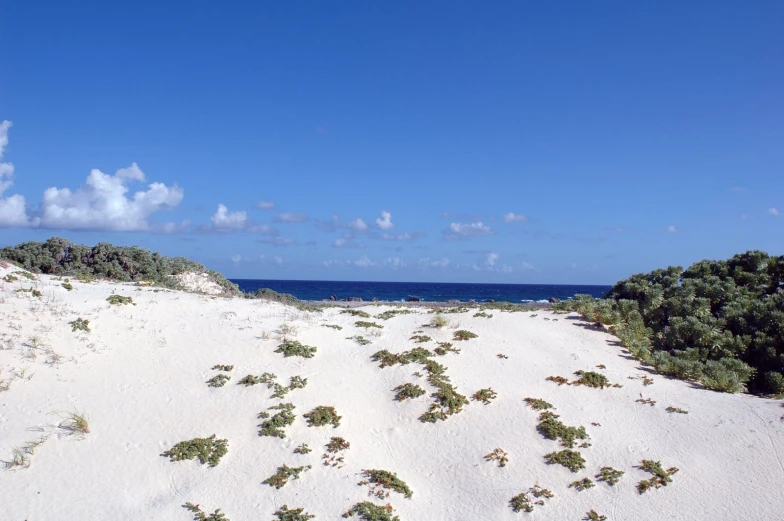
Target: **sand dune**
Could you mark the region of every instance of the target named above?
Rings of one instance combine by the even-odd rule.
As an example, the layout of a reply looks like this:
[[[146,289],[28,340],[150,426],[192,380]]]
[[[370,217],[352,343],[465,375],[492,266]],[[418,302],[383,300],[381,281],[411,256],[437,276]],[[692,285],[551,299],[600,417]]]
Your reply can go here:
[[[230,521],[271,520],[280,507],[303,508],[317,519],[337,519],[359,501],[391,506],[401,521],[453,520],[458,521],[530,519],[581,520],[592,509],[609,520],[775,520],[784,517],[784,409],[779,401],[707,391],[648,372],[616,345],[612,336],[571,315],[557,315],[547,311],[512,313],[489,311],[491,318],[473,316],[477,310],[443,315],[450,324],[440,328],[425,326],[435,317],[422,307],[387,320],[355,317],[335,307],[313,314],[265,301],[230,299],[132,285],[70,281],[70,292],[56,278],[19,276],[17,281],[0,282],[0,460],[12,461],[12,449],[45,437],[43,443],[0,476],[0,519],[13,521],[98,520],[190,520],[194,515],[181,506],[190,501],[209,513],[220,507]],[[433,352],[440,342],[451,342],[461,352],[434,356],[458,392],[470,399],[461,411],[433,424],[418,420],[433,402],[427,370],[418,362],[381,368],[370,357],[382,348],[397,354],[420,346]],[[565,448],[537,431],[540,412],[526,405],[525,397],[546,399],[565,426],[584,426],[591,446],[575,448],[585,460],[585,468],[575,473],[558,464],[548,464],[543,456]],[[212,436],[228,440],[228,451],[214,468],[194,460],[174,462],[161,454],[181,441]],[[410,498],[392,490],[386,499],[369,495],[370,485],[360,485],[364,468],[392,471],[414,492]],[[292,403],[296,419],[284,428],[285,438],[259,436],[259,414],[280,403]],[[637,484],[652,475],[636,467],[645,459],[680,469],[667,486],[639,494]],[[266,385],[238,385],[243,376],[273,373],[282,388],[296,375],[308,382],[277,399]],[[513,513],[509,499],[537,485],[555,494],[529,513]],[[547,376],[562,376],[573,381],[578,370],[599,372],[618,387],[596,388],[547,382]],[[332,406],[340,417],[339,426],[309,426],[304,415],[318,406]],[[311,466],[279,489],[263,484],[281,466]],[[312,358],[287,357],[276,351],[284,338],[318,348]],[[82,435],[62,427],[66,414],[77,411],[86,414],[91,432]],[[322,465],[325,446],[335,436],[351,444],[334,458],[335,466]],[[409,381],[428,393],[399,403],[392,389]],[[613,487],[593,477],[606,465],[625,472]],[[487,405],[469,398],[485,387],[497,394]],[[484,457],[498,447],[509,456],[505,467]],[[568,485],[588,476],[596,485],[581,492]],[[206,381],[221,373],[231,377],[223,387],[209,387]],[[90,331],[73,331],[69,323],[79,318],[89,321]],[[457,329],[471,330],[478,338],[453,341]],[[111,294],[131,297],[134,304],[109,304]],[[375,316],[392,306],[355,307]],[[419,343],[410,339],[416,330],[433,339]],[[373,321],[384,328],[356,327],[357,320]],[[303,442],[313,450],[307,454],[293,453]],[[371,342],[365,346],[349,338],[358,334]],[[234,365],[230,372],[211,369],[217,364]],[[11,267],[0,270],[0,278],[18,270]],[[671,406],[689,414],[666,411]]]

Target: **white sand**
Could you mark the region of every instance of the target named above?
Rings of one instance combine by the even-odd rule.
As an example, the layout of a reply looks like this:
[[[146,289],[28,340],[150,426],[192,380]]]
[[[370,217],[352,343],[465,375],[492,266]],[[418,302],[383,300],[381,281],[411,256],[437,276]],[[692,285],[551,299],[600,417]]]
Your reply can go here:
[[[13,448],[47,433],[51,437],[30,456],[30,467],[0,472],[0,517],[3,521],[110,520],[190,520],[193,516],[180,506],[187,501],[200,504],[207,513],[221,507],[231,521],[270,520],[279,506],[303,507],[318,519],[336,520],[357,501],[390,502],[402,521],[547,519],[580,521],[591,508],[613,520],[775,520],[784,517],[784,409],[779,402],[749,396],[720,394],[656,375],[652,386],[626,377],[649,375],[623,353],[608,333],[588,329],[574,316],[493,312],[493,319],[474,318],[472,312],[447,316],[453,324],[443,329],[421,327],[433,317],[423,309],[385,321],[379,338],[353,326],[357,319],[333,309],[310,315],[273,303],[167,291],[129,285],[73,283],[74,291],[66,291],[58,280],[39,276],[37,281],[0,282],[1,379],[13,379],[8,391],[0,393],[0,459],[9,460]],[[478,333],[478,339],[455,343],[463,352],[436,358],[461,393],[469,396],[481,388],[492,387],[499,395],[489,406],[473,401],[460,413],[434,425],[417,421],[432,400],[428,395],[399,404],[390,389],[404,382],[418,383],[431,392],[419,364],[381,368],[369,356],[382,348],[397,353],[416,346],[408,337],[419,328],[438,341],[450,340],[456,326]],[[549,400],[566,425],[586,426],[592,446],[580,450],[588,464],[578,474],[545,462],[543,456],[562,447],[536,432],[538,414],[523,403],[526,396]],[[247,388],[236,383],[243,375],[273,372],[284,385],[293,374],[308,378],[308,385],[283,399],[296,405],[297,418],[284,439],[258,436],[258,413],[279,402],[263,384]],[[159,455],[177,442],[213,434],[228,439],[229,452],[214,469],[195,461],[173,462]],[[386,501],[370,497],[359,473],[368,467],[396,472],[415,492],[410,500],[394,492]],[[594,369],[599,363],[607,366],[601,372],[624,387],[600,390],[581,386],[558,386],[544,379],[551,374],[573,378],[573,371]],[[636,483],[651,476],[633,466],[649,458],[680,469],[669,486],[638,495]],[[319,350],[312,359],[282,357],[274,334],[285,321],[300,329],[294,338]],[[531,514],[511,512],[508,500],[537,483],[556,495]],[[627,472],[614,488],[602,483],[581,493],[567,486],[571,481],[594,475],[606,464]],[[333,405],[342,416],[341,427],[308,427],[302,415],[318,405]],[[334,435],[350,441],[343,469],[321,466],[324,445]],[[62,413],[76,410],[87,413],[92,431],[81,439],[57,428]],[[314,467],[279,490],[261,484],[281,465]],[[232,380],[221,389],[206,386],[214,364],[233,364]],[[504,469],[482,457],[498,446],[510,454]],[[112,306],[104,299],[113,293],[131,296],[137,305]],[[35,350],[36,359],[26,358],[23,344],[35,336],[47,346]],[[74,333],[67,323],[79,317],[90,320],[91,333]],[[362,334],[373,342],[363,347],[345,337]],[[291,453],[303,441],[314,450],[306,456]],[[42,292],[40,299],[14,290],[33,286]],[[63,357],[59,363],[47,364],[48,348]],[[688,415],[667,413],[667,405],[687,409]],[[634,402],[641,396],[657,401],[654,407]],[[389,307],[362,307],[374,316]],[[323,324],[340,324],[342,331],[325,328]],[[0,277],[15,269],[3,268]]]

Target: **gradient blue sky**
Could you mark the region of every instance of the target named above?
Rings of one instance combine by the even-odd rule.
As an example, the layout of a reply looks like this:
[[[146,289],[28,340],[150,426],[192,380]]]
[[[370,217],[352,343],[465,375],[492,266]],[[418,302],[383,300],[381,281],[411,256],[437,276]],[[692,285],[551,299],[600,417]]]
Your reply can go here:
[[[0,243],[6,245],[58,235],[80,243],[132,244],[197,260],[234,278],[609,284],[632,273],[755,249],[781,255],[784,236],[784,16],[783,2],[303,2],[84,2],[5,2],[0,9],[0,164]]]

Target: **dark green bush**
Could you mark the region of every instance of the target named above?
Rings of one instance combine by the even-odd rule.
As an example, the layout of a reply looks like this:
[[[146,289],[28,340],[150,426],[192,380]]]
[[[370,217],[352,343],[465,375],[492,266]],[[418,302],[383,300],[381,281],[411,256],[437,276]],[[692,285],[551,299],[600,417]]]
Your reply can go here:
[[[280,344],[275,352],[284,354],[284,357],[288,357],[297,356],[307,358],[312,358],[317,350],[317,348],[301,344],[299,341],[286,340]]]
[[[349,518],[357,515],[361,521],[400,521],[399,517],[393,514],[394,510],[390,505],[380,506],[367,501],[356,504],[348,511],[341,516],[344,518]]]
[[[639,482],[637,487],[640,494],[644,493],[651,488],[659,488],[667,485],[672,482],[671,476],[679,471],[677,467],[672,467],[665,470],[659,461],[647,460],[643,460],[639,468],[653,475],[653,477],[647,480],[643,480]]]
[[[218,439],[213,435],[207,438],[197,438],[190,440],[177,443],[173,448],[163,453],[162,456],[169,457],[171,461],[177,461],[193,459],[198,459],[203,464],[208,463],[210,467],[216,466],[220,460],[228,451],[228,441],[225,439]]]
[[[407,498],[412,498],[413,492],[406,483],[397,477],[396,473],[384,470],[372,469],[363,469],[363,475],[366,479],[360,482],[360,485],[370,484],[377,485],[386,489],[394,491],[404,495]]]
[[[230,521],[221,511],[221,509],[217,509],[212,513],[208,515],[202,511],[199,505],[195,505],[188,502],[181,506],[185,508],[194,514],[194,521]]]
[[[277,519],[277,521],[307,521],[316,517],[315,515],[311,515],[304,511],[304,508],[290,509],[285,504],[273,514]]]
[[[397,401],[403,401],[412,398],[416,398],[427,393],[423,388],[418,385],[411,383],[406,383],[396,387],[392,390],[396,392],[395,399]]]
[[[310,469],[312,466],[288,467],[287,465],[278,466],[276,473],[271,476],[261,483],[266,484],[277,489],[281,488],[287,484],[289,479],[299,479],[300,474]]]
[[[550,464],[559,464],[576,473],[579,470],[585,468],[585,461],[579,452],[569,449],[563,449],[563,450],[545,455],[546,460]]]
[[[318,406],[309,412],[303,415],[306,419],[309,426],[313,427],[318,426],[331,425],[336,429],[340,424],[341,416],[338,416],[334,407],[326,406]]]
[[[280,411],[270,417],[270,413],[264,412],[259,413],[257,418],[266,420],[259,425],[260,428],[259,436],[267,436],[285,438],[285,434],[283,428],[294,423],[295,417],[292,411],[296,408],[292,403],[282,403],[268,408],[274,410]]]
[[[566,426],[559,419],[559,415],[549,411],[541,412],[539,418],[540,422],[536,428],[545,438],[553,440],[561,439],[561,445],[572,449],[577,439],[583,440],[588,439],[588,435],[583,426],[577,427]]]

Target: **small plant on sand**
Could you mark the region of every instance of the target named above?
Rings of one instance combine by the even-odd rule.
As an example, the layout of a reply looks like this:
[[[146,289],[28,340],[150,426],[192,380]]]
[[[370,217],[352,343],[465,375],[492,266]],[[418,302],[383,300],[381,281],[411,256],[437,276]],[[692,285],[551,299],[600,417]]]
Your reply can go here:
[[[81,331],[90,332],[89,321],[84,319],[80,317],[73,321],[69,322],[72,328],[72,332]]]
[[[6,282],[13,282],[18,281],[18,277],[17,277],[12,274],[8,274],[4,276],[3,279]]]
[[[392,390],[396,392],[395,399],[397,401],[404,401],[408,399],[416,398],[427,393],[423,388],[418,385],[411,383],[406,383],[396,387]]]
[[[643,398],[641,394],[640,398],[636,399],[635,402],[645,404],[652,406],[655,406],[656,402],[650,398]]]
[[[388,310],[379,314],[374,317],[382,320],[388,320],[392,318],[397,315],[404,314],[410,314],[413,312],[408,309],[395,309],[391,310]]]
[[[528,406],[536,410],[544,410],[553,408],[552,404],[541,399],[528,397],[523,400],[528,404]]]
[[[491,318],[494,316],[491,314],[489,314],[483,311],[479,312],[478,312],[473,315],[475,317]]]
[[[575,482],[570,483],[569,487],[574,488],[578,491],[582,491],[595,486],[593,481],[590,478],[586,477],[581,480],[573,481]]]
[[[294,389],[301,389],[306,386],[308,381],[307,378],[303,378],[299,375],[295,375],[290,378],[289,389],[293,390]]]
[[[221,511],[221,509],[217,509],[212,513],[208,515],[202,511],[199,505],[195,505],[189,502],[188,502],[181,506],[185,508],[195,515],[194,516],[193,521],[230,521]]]
[[[602,374],[592,371],[583,371],[581,370],[574,373],[580,377],[580,378],[572,382],[572,385],[583,385],[602,389],[611,385],[607,378]]]
[[[360,345],[367,345],[371,343],[371,341],[360,335],[356,335],[351,337],[347,337],[346,339],[355,341]]]
[[[299,446],[297,447],[292,451],[296,454],[304,455],[309,453],[313,451],[312,450],[306,443],[303,443]]]
[[[325,324],[324,327],[330,328],[339,331],[343,329],[342,326],[333,324]]]
[[[206,381],[209,387],[223,387],[231,378],[230,376],[223,374],[219,374]]]
[[[413,492],[406,483],[397,477],[396,473],[390,472],[385,470],[371,469],[365,469],[362,473],[366,479],[358,483],[360,485],[371,485],[370,495],[374,495],[380,499],[385,499],[390,495],[390,490],[402,494],[407,498],[412,498]]]
[[[231,372],[235,366],[231,365],[223,365],[219,364],[214,366],[210,369],[214,370],[218,370],[220,371]]]
[[[272,514],[277,518],[277,521],[307,521],[316,517],[315,515],[311,515],[304,511],[304,508],[290,509],[284,504],[282,507]]]
[[[15,271],[14,273],[15,275],[19,275],[29,280],[35,280],[35,276],[28,272],[24,271]]]
[[[372,328],[383,328],[383,326],[378,324],[374,322],[366,321],[359,321],[355,322],[355,327],[367,328],[365,329]]]
[[[18,447],[13,447],[11,451],[12,456],[10,460],[0,460],[5,470],[9,470],[26,469],[30,467],[31,461],[29,453]]]
[[[433,318],[429,324],[430,327],[439,328],[444,327],[448,325],[448,321],[441,313],[437,313]]]
[[[272,416],[266,412],[262,412],[257,415],[257,419],[264,419],[265,421],[260,424],[259,436],[265,436],[285,438],[284,427],[294,424],[295,416],[292,411],[296,408],[292,403],[282,403],[271,407],[267,410],[277,410],[278,412]]]
[[[595,476],[598,481],[603,481],[612,486],[616,484],[624,474],[624,472],[613,468],[608,466],[605,466],[600,469],[600,473]]]
[[[332,437],[326,446],[326,453],[322,455],[323,465],[342,468],[344,461],[344,456],[339,453],[350,448],[350,443],[341,437]]]
[[[586,517],[583,518],[583,521],[605,521],[607,520],[607,516],[599,514],[592,509],[588,513],[587,511]]]
[[[356,516],[362,521],[400,521],[399,517],[393,514],[394,510],[391,505],[380,506],[366,501],[357,503],[349,510],[342,515],[343,518],[348,518]]]
[[[433,350],[438,356],[443,356],[450,352],[458,354],[461,352],[459,348],[454,348],[452,343],[448,342],[438,342],[438,347]]]
[[[262,383],[260,377],[253,375],[249,374],[238,381],[238,384],[249,386],[258,385],[256,384]]]
[[[314,427],[327,425],[331,425],[336,429],[340,424],[341,416],[338,416],[334,407],[326,406],[319,406],[304,415],[309,426]]]
[[[412,340],[416,343],[423,343],[427,342],[432,341],[432,337],[425,335],[414,335],[409,339]]]
[[[90,432],[89,422],[85,414],[75,411],[74,412],[66,413],[64,418],[58,425],[59,428],[69,431],[73,434],[84,435]]]
[[[207,438],[196,438],[191,440],[179,442],[169,450],[163,453],[162,456],[169,457],[171,461],[176,461],[198,459],[202,465],[206,463],[211,467],[217,466],[220,460],[228,451],[228,441],[225,439],[218,439],[214,434]]]
[[[545,438],[553,440],[560,440],[562,446],[570,448],[574,447],[576,440],[584,440],[588,439],[588,435],[583,426],[577,427],[567,426],[560,421],[558,415],[550,411],[545,411],[540,414],[537,429]]]
[[[65,282],[61,284],[62,287],[68,291],[72,291],[73,289],[73,285],[67,282]]]
[[[642,379],[643,385],[646,386],[652,385],[654,382],[654,380],[646,376],[643,376]]]
[[[546,455],[545,456],[548,464],[559,464],[567,468],[573,472],[577,472],[585,467],[585,461],[579,452],[569,449],[565,449],[557,452],[552,452]]]
[[[508,453],[500,448],[496,448],[491,452],[484,456],[487,461],[497,461],[499,467],[505,467],[508,461]]]
[[[481,389],[472,395],[472,399],[475,401],[480,401],[486,405],[490,404],[492,400],[497,397],[497,393],[491,388],[484,388],[486,389]]]
[[[273,384],[273,390],[272,398],[276,398],[281,399],[285,397],[291,389],[288,387],[283,386],[277,383]]]
[[[548,381],[551,381],[559,385],[563,385],[565,384],[569,385],[569,382],[567,378],[560,376],[549,376],[545,379]]]
[[[665,470],[659,461],[647,460],[642,460],[641,465],[637,467],[653,475],[653,477],[647,480],[643,480],[638,483],[637,488],[639,493],[642,494],[651,488],[659,488],[672,482],[671,476],[679,471],[679,469],[675,467],[671,467]]]
[[[514,496],[510,501],[510,505],[513,511],[517,513],[522,511],[527,512],[532,512],[535,505],[543,506],[545,504],[544,499],[549,499],[555,496],[550,490],[541,488],[538,484],[526,491]]]
[[[106,300],[112,305],[124,305],[129,304],[136,305],[133,301],[132,297],[117,295],[110,295]]]
[[[265,480],[262,483],[270,486],[279,489],[286,485],[289,479],[299,479],[299,475],[307,470],[311,469],[311,466],[289,467],[287,465],[278,466],[276,473]]]
[[[356,309],[345,309],[340,312],[342,314],[348,314],[356,317],[367,318],[371,318],[370,314],[364,311]]]
[[[294,341],[286,340],[279,345],[277,350],[274,351],[277,353],[283,353],[285,357],[297,356],[307,358],[312,358],[314,355],[317,349],[316,347],[307,346],[302,344],[298,341]]]
[[[669,405],[666,409],[667,412],[671,413],[688,414],[688,411],[687,411],[683,409],[670,406]]]
[[[479,337],[476,334],[466,330],[456,330],[453,335],[453,339],[456,341],[464,341]]]
[[[285,339],[289,336],[296,336],[298,332],[298,328],[294,325],[287,322],[283,322],[279,328],[278,333],[281,337]]]
[[[502,353],[498,353],[496,356],[497,358],[502,359],[507,359],[510,358],[506,355]]]

